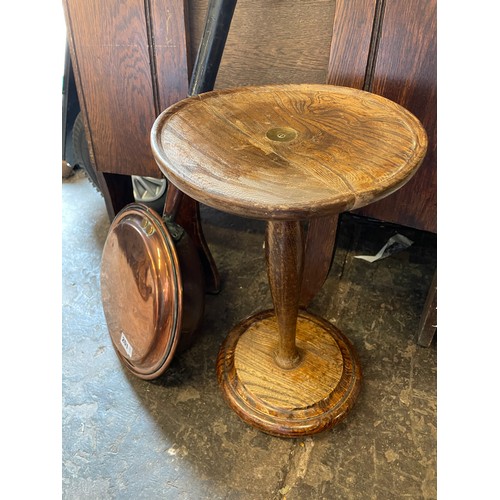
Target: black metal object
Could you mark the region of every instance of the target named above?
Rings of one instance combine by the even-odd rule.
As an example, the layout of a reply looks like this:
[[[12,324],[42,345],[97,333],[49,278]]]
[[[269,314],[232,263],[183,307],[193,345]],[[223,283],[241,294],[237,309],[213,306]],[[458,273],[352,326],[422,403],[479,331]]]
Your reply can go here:
[[[210,0],[204,30],[191,77],[188,94],[191,96],[213,90],[233,15],[237,0]]]
[[[71,136],[71,132],[75,121],[80,109],[73,70],[69,52],[69,47],[66,41],[64,68],[62,87],[62,159],[67,161],[71,164],[74,161],[71,153],[71,144],[68,140]]]

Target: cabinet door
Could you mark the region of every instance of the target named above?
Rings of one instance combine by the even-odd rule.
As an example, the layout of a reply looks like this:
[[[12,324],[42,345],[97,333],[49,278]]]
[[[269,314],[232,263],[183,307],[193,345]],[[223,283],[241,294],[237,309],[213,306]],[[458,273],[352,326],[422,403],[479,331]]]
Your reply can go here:
[[[96,171],[109,173],[161,177],[152,155],[149,140],[152,123],[163,108],[187,94],[187,72],[183,0],[165,0],[160,3],[154,0],[85,0],[64,0],[68,36],[80,104],[83,114],[92,157]],[[182,41],[178,42],[179,26],[182,34]],[[175,72],[168,71],[173,65]]]
[[[407,0],[403,2],[396,0],[386,1],[380,38],[370,90],[401,104],[419,118],[427,132],[429,141],[428,151],[423,163],[413,178],[403,188],[387,198],[362,210],[363,214],[433,232],[437,231],[436,214],[437,210],[436,139],[437,120],[436,55],[436,0]]]
[[[357,212],[379,219],[429,231],[436,232],[436,148],[436,0],[337,0],[330,58],[328,83],[361,88],[384,96],[404,106],[419,118],[427,131],[429,142],[428,152],[421,167],[414,177],[406,186],[384,199],[361,209]]]

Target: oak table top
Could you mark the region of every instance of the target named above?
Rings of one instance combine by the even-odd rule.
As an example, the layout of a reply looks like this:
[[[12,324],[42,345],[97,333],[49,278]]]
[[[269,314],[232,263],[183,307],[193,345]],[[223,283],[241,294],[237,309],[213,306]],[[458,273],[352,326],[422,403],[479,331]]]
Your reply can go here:
[[[243,216],[265,219],[286,220],[304,219],[333,214],[361,207],[388,195],[406,183],[421,164],[427,148],[427,136],[421,124],[415,116],[399,105],[378,95],[355,89],[330,85],[303,84],[243,87],[213,91],[182,100],[164,111],[156,120],[151,133],[152,150],[161,170],[174,185],[193,198],[217,209]]]

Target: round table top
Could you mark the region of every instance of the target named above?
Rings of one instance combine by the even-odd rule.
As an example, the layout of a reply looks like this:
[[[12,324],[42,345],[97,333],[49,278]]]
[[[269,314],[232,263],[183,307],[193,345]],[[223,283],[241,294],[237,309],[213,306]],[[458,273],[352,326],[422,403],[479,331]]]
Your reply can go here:
[[[234,88],[214,91],[184,99],[164,111],[156,120],[151,133],[152,150],[159,167],[169,181],[194,199],[220,210],[243,216],[265,219],[290,220],[328,215],[361,207],[390,194],[406,183],[420,166],[427,149],[427,136],[421,124],[415,116],[399,105],[381,96],[351,88],[326,85],[300,84]]]

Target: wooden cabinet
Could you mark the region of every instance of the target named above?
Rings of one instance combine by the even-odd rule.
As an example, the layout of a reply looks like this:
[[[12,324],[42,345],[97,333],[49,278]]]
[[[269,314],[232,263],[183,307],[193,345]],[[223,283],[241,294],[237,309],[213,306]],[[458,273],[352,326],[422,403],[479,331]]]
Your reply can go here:
[[[171,104],[185,97],[187,93],[188,73],[184,1],[178,0],[64,0],[69,45],[81,108],[83,112],[92,158],[97,171],[118,174],[162,177],[151,154],[149,135],[153,122],[160,112]]]
[[[437,195],[436,190],[436,115],[437,111],[436,64],[436,0],[408,0],[404,2],[396,0],[338,0],[337,5],[328,78],[329,83],[360,88],[382,95],[404,106],[418,117],[426,129],[429,140],[429,148],[423,164],[413,179],[402,189],[385,199],[358,212],[379,219],[433,232],[437,231],[436,214]]]
[[[295,0],[289,1],[238,0],[215,88],[259,84],[296,83],[331,83],[369,90],[389,98],[408,108],[422,121],[429,137],[429,149],[423,165],[406,187],[359,212],[365,215],[427,231],[436,231],[436,0]],[[149,135],[153,121],[162,110],[187,95],[190,67],[195,56],[204,26],[208,0],[64,0],[69,43],[81,107],[84,112],[87,133],[95,168],[102,173],[161,177],[150,150]],[[112,175],[104,177],[106,181],[117,180]]]

